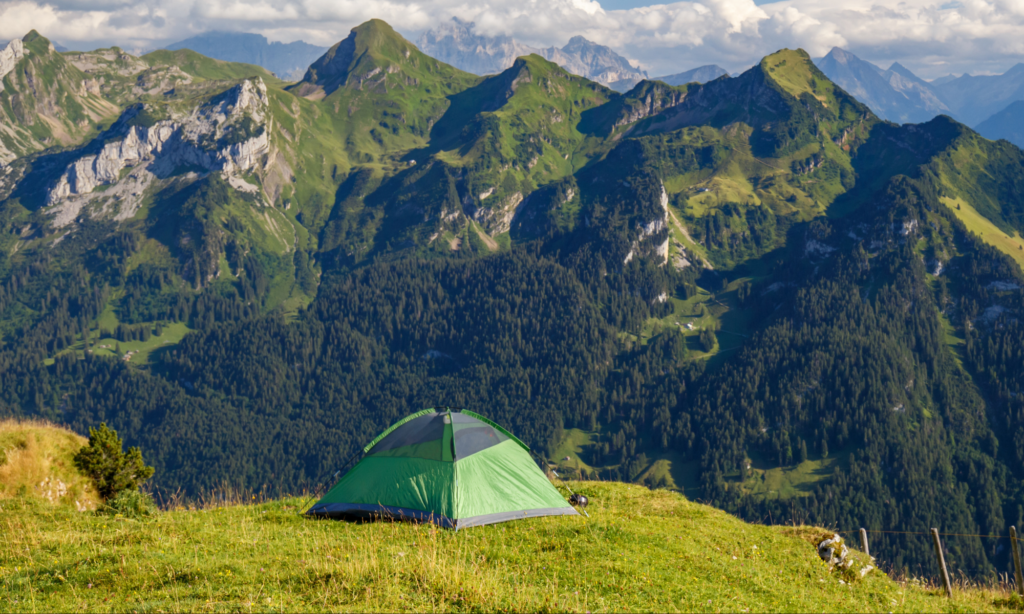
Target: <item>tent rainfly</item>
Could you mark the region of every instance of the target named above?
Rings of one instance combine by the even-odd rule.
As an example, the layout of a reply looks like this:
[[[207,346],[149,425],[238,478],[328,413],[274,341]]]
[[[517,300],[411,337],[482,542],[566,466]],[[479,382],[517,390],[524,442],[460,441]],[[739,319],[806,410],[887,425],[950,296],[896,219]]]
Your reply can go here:
[[[386,430],[363,449],[364,457],[306,513],[311,516],[333,518],[363,518],[378,517],[432,522],[443,527],[456,529],[532,517],[577,514],[550,482],[532,459],[527,446],[499,425],[470,411],[455,412],[445,409],[427,409],[404,418]]]

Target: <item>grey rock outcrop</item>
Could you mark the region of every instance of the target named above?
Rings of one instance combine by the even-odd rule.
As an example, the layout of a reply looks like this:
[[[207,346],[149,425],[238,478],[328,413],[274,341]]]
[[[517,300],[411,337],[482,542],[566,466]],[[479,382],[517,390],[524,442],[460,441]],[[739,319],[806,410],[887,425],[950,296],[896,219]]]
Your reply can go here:
[[[0,51],[0,92],[4,91],[3,78],[13,70],[18,62],[25,57],[26,51],[22,42],[20,39],[14,39],[8,43],[8,45]]]
[[[625,107],[621,115],[613,124],[613,128],[631,124],[650,116],[656,115],[664,110],[677,106],[685,99],[686,94],[666,87],[658,83],[654,83],[647,92],[634,103]]]
[[[47,201],[52,213],[54,226],[63,227],[74,221],[84,207],[105,192],[94,193],[99,186],[113,186],[120,205],[116,219],[126,219],[136,212],[146,189],[153,180],[167,178],[183,167],[209,172],[220,171],[230,176],[254,170],[270,151],[268,101],[265,83],[257,78],[242,82],[183,117],[158,121],[148,126],[133,122],[144,108],[137,106],[132,108],[101,138],[108,141],[95,153],[83,156],[70,164],[48,192]],[[109,140],[112,134],[121,135],[119,139]]]

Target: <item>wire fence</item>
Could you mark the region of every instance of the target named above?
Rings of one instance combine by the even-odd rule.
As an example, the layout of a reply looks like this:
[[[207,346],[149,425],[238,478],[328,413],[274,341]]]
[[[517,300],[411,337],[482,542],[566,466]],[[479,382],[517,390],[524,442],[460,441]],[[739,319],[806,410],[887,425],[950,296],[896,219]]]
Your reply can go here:
[[[1008,534],[990,534],[932,531],[904,531],[860,528],[852,529],[828,529],[836,533],[857,536],[863,531],[862,540],[869,543],[859,545],[862,549],[866,547],[872,558],[883,560],[879,566],[891,577],[900,581],[909,581],[945,589],[950,596],[954,590],[985,588],[999,590],[1024,597],[1024,582],[1021,575],[1021,540],[1014,527],[1010,527]],[[933,542],[936,567],[939,571],[939,578],[935,577],[934,568],[930,569],[919,563],[915,575],[913,567],[900,567],[883,562],[888,558],[882,549],[893,546],[892,542],[879,544],[883,547],[878,549],[871,545],[870,534],[881,536],[903,536],[924,538]],[[1005,559],[1006,568],[964,566],[945,559],[950,555],[947,539],[962,539],[1007,540],[1000,543],[998,552],[1004,552],[1002,543],[1007,546]]]

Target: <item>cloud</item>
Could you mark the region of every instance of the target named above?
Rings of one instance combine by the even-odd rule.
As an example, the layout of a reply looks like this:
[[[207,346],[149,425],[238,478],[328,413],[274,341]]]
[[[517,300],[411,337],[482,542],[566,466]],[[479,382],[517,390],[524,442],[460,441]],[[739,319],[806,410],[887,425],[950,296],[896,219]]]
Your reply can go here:
[[[655,5],[620,11],[605,11],[595,0],[211,0],[54,0],[49,2],[0,0],[0,39],[11,39],[34,29],[67,46],[78,49],[117,44],[129,49],[152,48],[209,30],[258,31],[272,40],[302,40],[327,46],[344,37],[350,28],[376,16],[410,36],[455,17],[475,21],[480,34],[507,34],[535,46],[562,45],[575,34],[612,47],[641,63],[652,75],[675,72],[714,62],[734,70],[750,65],[776,49],[801,47],[818,57],[838,45],[880,65],[897,60],[929,77],[950,72],[1001,72],[1024,57],[1024,0],[848,0],[838,3],[815,0],[789,0],[758,6],[751,0],[706,0]]]

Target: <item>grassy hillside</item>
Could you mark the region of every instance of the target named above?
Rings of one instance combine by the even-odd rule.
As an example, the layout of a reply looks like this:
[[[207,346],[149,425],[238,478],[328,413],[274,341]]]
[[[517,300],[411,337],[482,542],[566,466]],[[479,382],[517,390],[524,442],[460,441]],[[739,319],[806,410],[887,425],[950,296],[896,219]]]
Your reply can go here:
[[[74,467],[71,457],[86,443],[86,439],[72,432],[41,421],[27,421],[5,420],[0,422],[0,507],[6,506],[9,501],[15,498],[18,502],[35,501],[44,506],[57,505],[68,510],[94,509],[99,501],[98,494],[91,482]]]
[[[51,42],[33,30],[23,38],[26,54],[3,79],[3,89],[0,96],[0,165],[6,165],[18,157],[28,155],[45,149],[72,146],[96,134],[98,124],[113,121],[120,109],[88,88],[84,74],[53,49]]]
[[[911,612],[1020,610],[1021,602],[998,590],[958,590],[951,601],[931,587],[893,581],[876,570],[850,583],[825,568],[811,543],[830,533],[820,529],[749,525],[713,508],[692,503],[670,492],[612,483],[572,483],[572,487],[591,496],[590,516],[514,522],[453,532],[409,523],[355,523],[307,520],[297,515],[304,500],[288,499],[255,504],[172,511],[143,522],[47,508],[27,500],[5,503],[4,528],[9,537],[0,550],[0,607],[7,611],[72,610],[152,611],[175,610],[234,611],[807,611]]]

